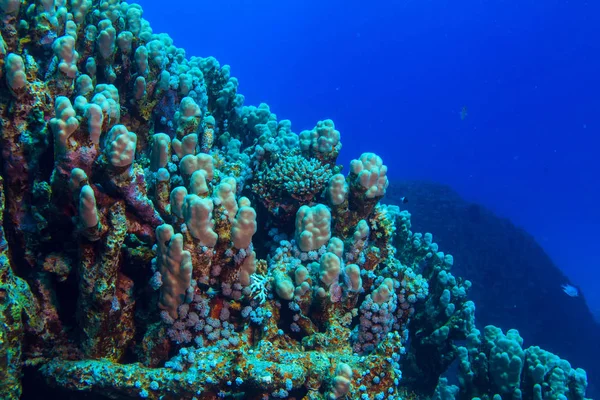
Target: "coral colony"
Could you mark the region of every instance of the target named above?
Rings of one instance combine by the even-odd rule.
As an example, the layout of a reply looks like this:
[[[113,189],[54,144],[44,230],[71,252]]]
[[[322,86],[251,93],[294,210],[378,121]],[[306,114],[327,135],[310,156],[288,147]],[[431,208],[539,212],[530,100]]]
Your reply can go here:
[[[340,134],[331,120],[319,121],[313,129],[294,134],[290,120],[278,120],[266,104],[247,107],[229,68],[213,58],[188,57],[167,35],[153,33],[139,5],[112,0],[0,0],[1,147],[2,151],[0,257],[0,399],[15,399],[38,388],[22,387],[22,376],[51,388],[113,398],[188,399],[584,399],[587,374],[539,347],[524,348],[519,332],[490,326],[478,331],[474,318],[475,304],[467,299],[470,281],[451,275],[453,257],[440,251],[431,234],[412,233],[409,212],[380,203],[389,184],[382,158],[367,152],[352,161],[346,175],[335,162],[341,147]],[[452,363],[456,372],[447,378],[445,374]]]

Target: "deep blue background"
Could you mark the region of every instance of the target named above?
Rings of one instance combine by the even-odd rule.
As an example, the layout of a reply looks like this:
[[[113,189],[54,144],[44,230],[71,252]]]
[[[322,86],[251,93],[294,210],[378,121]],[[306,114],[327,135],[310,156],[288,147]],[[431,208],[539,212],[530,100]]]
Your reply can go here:
[[[314,0],[291,1],[261,0],[197,1],[187,0],[141,0],[145,16],[156,32],[167,32],[189,55],[214,56],[223,64],[230,64],[249,105],[267,102],[280,119],[291,119],[296,132],[312,128],[319,119],[333,118],[342,134],[343,150],[340,161],[345,164],[365,151],[378,152],[389,167],[391,178],[428,179],[450,184],[469,200],[478,201],[532,233],[561,268],[582,288],[593,310],[600,310],[600,219],[598,166],[596,160],[600,147],[600,2],[579,0],[400,0],[396,1]],[[466,107],[469,115],[463,120],[460,116],[461,107]],[[565,295],[556,287],[556,296]]]

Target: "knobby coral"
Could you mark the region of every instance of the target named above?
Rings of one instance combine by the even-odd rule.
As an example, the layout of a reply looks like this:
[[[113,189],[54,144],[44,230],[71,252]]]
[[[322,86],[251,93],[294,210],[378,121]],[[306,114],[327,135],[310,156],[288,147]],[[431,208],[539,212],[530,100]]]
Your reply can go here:
[[[0,2],[0,113],[2,172],[0,179],[0,351],[1,399],[18,399],[23,364],[37,381],[65,390],[90,392],[112,398],[195,399],[231,398],[388,399],[458,396],[462,398],[584,398],[586,374],[538,347],[523,350],[518,333],[487,326],[483,335],[475,328],[474,304],[466,299],[470,283],[451,274],[452,257],[439,251],[431,235],[411,232],[409,213],[380,203],[388,186],[387,169],[380,157],[367,152],[352,162],[347,177],[335,162],[341,148],[340,134],[331,120],[319,121],[314,129],[295,135],[288,120],[279,121],[266,104],[247,107],[229,68],[213,58],[188,57],[167,35],[153,33],[139,5],[113,0],[60,0],[38,1],[5,0]],[[459,387],[450,386],[443,375],[453,361],[459,360]]]

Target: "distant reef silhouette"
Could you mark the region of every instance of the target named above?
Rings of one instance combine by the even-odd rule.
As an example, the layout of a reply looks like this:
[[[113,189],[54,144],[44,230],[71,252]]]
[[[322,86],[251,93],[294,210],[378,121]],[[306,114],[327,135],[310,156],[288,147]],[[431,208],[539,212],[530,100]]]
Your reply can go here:
[[[584,293],[579,290],[579,297],[570,297],[562,292],[561,285],[569,282],[565,275],[530,234],[507,219],[496,215],[482,205],[468,202],[449,186],[427,181],[391,181],[384,203],[397,205],[410,212],[413,232],[431,232],[441,251],[454,255],[453,274],[471,280],[473,285],[469,295],[476,305],[476,321],[480,328],[492,323],[505,329],[516,328],[524,339],[526,345],[537,345],[569,360],[574,367],[584,368],[589,376],[588,397],[597,398],[600,373],[600,325],[595,319],[586,302]],[[401,201],[404,196],[409,201],[405,204]]]

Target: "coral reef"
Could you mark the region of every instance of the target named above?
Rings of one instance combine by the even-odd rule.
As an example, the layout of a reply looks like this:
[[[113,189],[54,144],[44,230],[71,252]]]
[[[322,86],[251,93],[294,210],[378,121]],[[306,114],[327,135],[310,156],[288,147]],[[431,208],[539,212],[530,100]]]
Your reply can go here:
[[[231,398],[384,399],[456,395],[460,398],[585,398],[586,373],[538,347],[523,350],[517,333],[487,326],[483,335],[475,328],[474,303],[466,299],[470,283],[451,274],[452,256],[440,252],[431,235],[411,232],[409,213],[380,202],[388,188],[387,169],[380,157],[367,152],[352,162],[347,177],[335,162],[341,148],[340,134],[331,120],[319,121],[313,130],[294,134],[289,121],[278,121],[267,105],[245,106],[237,80],[213,58],[188,57],[167,35],[153,33],[139,5],[112,0],[35,1],[0,1],[1,64],[0,117],[2,156],[2,228],[0,232],[1,346],[2,399],[20,398],[22,367],[42,386],[112,398],[193,399]],[[453,388],[442,376],[454,360],[460,361],[460,388]]]
[[[600,367],[596,361],[600,356],[600,346],[594,344],[600,335],[600,325],[596,322],[586,302],[585,293],[581,291],[578,297],[570,297],[561,292],[561,286],[570,280],[551,259],[534,237],[504,218],[499,217],[483,206],[468,202],[450,187],[438,183],[419,181],[391,181],[384,201],[404,206],[413,216],[411,222],[414,230],[435,232],[436,241],[442,248],[452,248],[452,253],[457,261],[452,269],[453,274],[468,277],[472,284],[468,297],[476,303],[476,318],[481,327],[492,323],[498,326],[517,328],[525,343],[533,343],[561,355],[573,364],[585,369],[590,379],[587,393],[589,397],[596,398],[600,397],[599,383],[595,377],[600,376]],[[560,326],[556,324],[556,315],[560,315]],[[400,199],[405,196],[409,203],[404,204]]]

